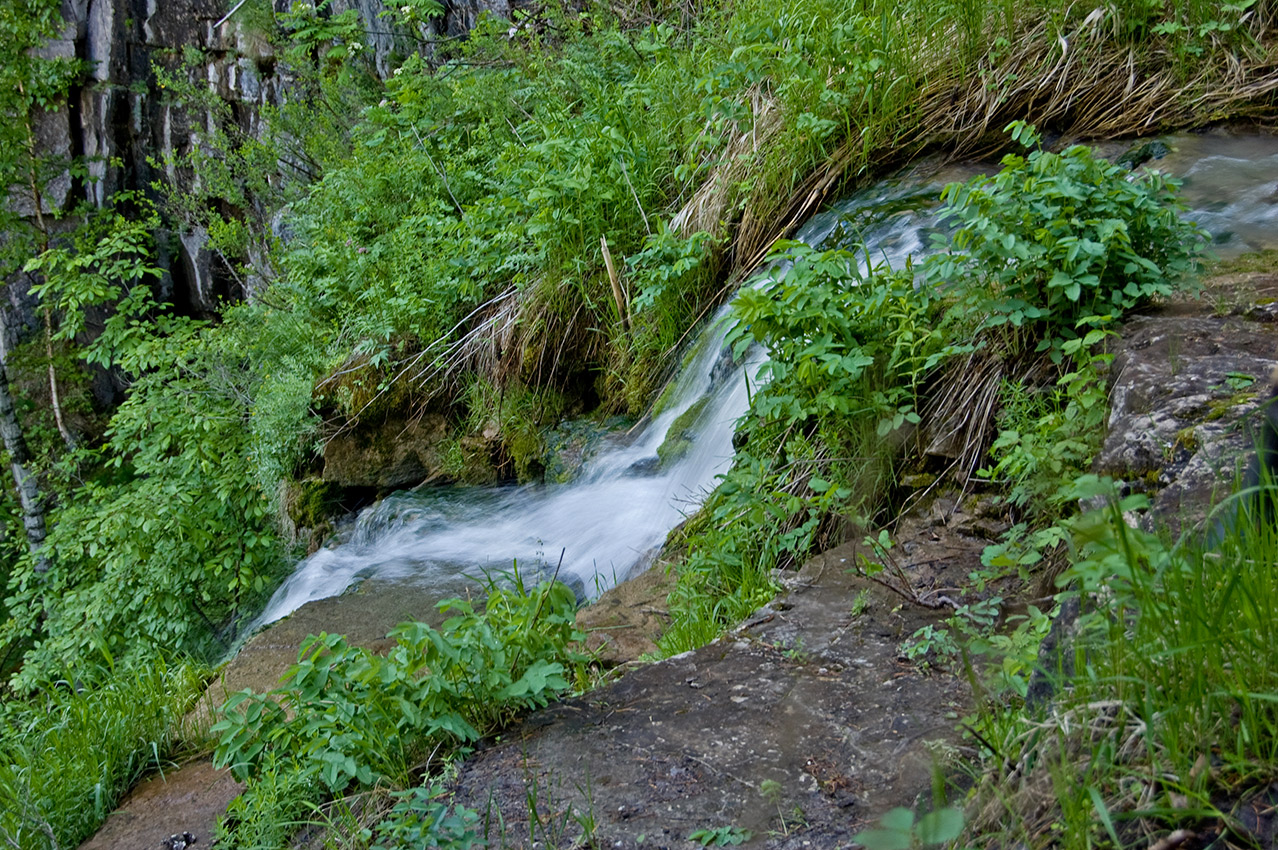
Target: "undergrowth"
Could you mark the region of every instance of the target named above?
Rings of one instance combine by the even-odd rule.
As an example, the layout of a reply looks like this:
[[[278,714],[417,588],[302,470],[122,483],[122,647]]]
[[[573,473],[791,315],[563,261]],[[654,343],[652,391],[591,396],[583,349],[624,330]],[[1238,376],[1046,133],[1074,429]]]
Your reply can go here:
[[[76,846],[91,836],[136,780],[148,772],[176,767],[171,760],[184,734],[183,719],[203,690],[208,672],[197,664],[166,662],[157,657],[124,668],[104,670],[90,690],[77,680],[56,682],[27,702],[7,702],[0,706],[0,839],[8,846],[30,850]]]
[[[1083,601],[1083,613],[1072,627],[1073,640],[1063,647],[1050,703],[991,702],[972,722],[980,734],[984,772],[969,808],[971,835],[1023,843],[1028,847],[1116,847],[1152,844],[1176,832],[1180,841],[1248,843],[1256,839],[1255,824],[1238,817],[1248,798],[1273,780],[1278,764],[1275,742],[1278,683],[1270,659],[1278,645],[1278,621],[1266,601],[1274,591],[1276,533],[1271,524],[1235,526],[1217,549],[1207,551],[1190,533],[1178,541],[1130,528],[1122,514],[1149,507],[1143,496],[1118,499],[1110,482],[1082,479],[1079,494],[1106,494],[1110,506],[1071,520],[1072,562],[1060,584]]]
[[[445,600],[438,607],[450,616],[438,630],[421,623],[403,623],[389,633],[396,645],[384,656],[348,644],[342,636],[322,634],[308,639],[279,687],[262,695],[247,689],[232,696],[221,709],[222,718],[211,730],[220,736],[214,760],[248,785],[231,806],[224,824],[224,839],[241,848],[282,847],[306,822],[343,819],[359,792],[382,788],[409,789],[400,800],[424,803],[436,794],[413,789],[419,776],[428,783],[461,748],[500,728],[518,712],[542,706],[578,681],[584,659],[568,648],[582,637],[575,629],[576,596],[564,585],[553,581],[527,590],[516,576],[511,588],[490,587],[482,614],[462,599]],[[399,832],[390,823],[377,831],[379,842]]]
[[[683,533],[687,553],[678,569],[679,583],[671,599],[672,622],[660,645],[669,654],[700,645],[774,595],[773,570],[796,566],[814,547],[843,531],[839,517],[872,513],[891,475],[895,435],[903,426],[918,422],[917,399],[921,380],[944,351],[942,330],[934,324],[938,304],[914,286],[913,270],[871,265],[870,258],[843,250],[819,251],[794,242],[774,259],[779,269],[770,279],[739,294],[733,306],[736,327],[729,337],[739,357],[751,345],[765,345],[769,352],[748,412],[738,426],[733,466]]]

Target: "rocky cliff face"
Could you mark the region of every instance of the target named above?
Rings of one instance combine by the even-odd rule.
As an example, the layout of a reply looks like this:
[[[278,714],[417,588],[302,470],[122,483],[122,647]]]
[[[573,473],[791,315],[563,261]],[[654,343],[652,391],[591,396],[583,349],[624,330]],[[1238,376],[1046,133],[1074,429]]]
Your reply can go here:
[[[85,78],[70,94],[66,108],[40,118],[38,139],[47,152],[67,158],[83,158],[88,164],[88,179],[65,174],[47,186],[47,206],[66,210],[85,200],[99,206],[119,190],[148,188],[156,181],[182,186],[192,179],[172,164],[191,151],[198,134],[215,120],[207,109],[174,105],[159,87],[155,68],[191,75],[224,101],[241,130],[253,136],[261,132],[262,108],[287,99],[291,80],[269,40],[270,14],[288,11],[290,0],[198,0],[63,0],[64,31],[45,50],[51,56],[80,58],[90,66]],[[411,32],[394,26],[382,15],[388,6],[380,0],[333,0],[326,11],[335,15],[355,8],[362,19],[376,70],[383,77],[392,73],[399,57],[415,51],[430,52],[438,39],[464,36],[484,13],[509,17],[509,0],[444,0],[445,13]],[[242,297],[238,283],[206,248],[207,235],[198,229],[161,238],[161,264],[167,269],[172,300],[182,308],[198,314],[216,312],[220,299]],[[20,282],[11,293],[10,342],[35,321],[30,300]]]

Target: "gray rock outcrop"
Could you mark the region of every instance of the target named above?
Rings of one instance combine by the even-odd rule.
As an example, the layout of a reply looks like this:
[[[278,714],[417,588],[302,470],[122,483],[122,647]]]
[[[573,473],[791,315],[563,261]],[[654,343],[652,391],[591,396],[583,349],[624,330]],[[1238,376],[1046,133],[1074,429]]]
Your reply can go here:
[[[36,117],[37,142],[44,153],[61,160],[83,159],[88,169],[84,177],[65,171],[43,187],[45,213],[69,209],[84,201],[100,206],[122,189],[150,192],[153,182],[188,188],[194,177],[179,163],[196,146],[199,132],[212,128],[217,120],[209,108],[179,104],[159,85],[157,70],[206,85],[228,109],[234,123],[250,138],[263,134],[263,108],[285,101],[293,80],[270,40],[271,22],[249,5],[237,7],[234,0],[62,0],[65,28],[42,51],[46,57],[77,58],[87,63],[87,73],[70,91],[64,108]],[[464,37],[485,12],[507,19],[511,13],[510,0],[443,0],[444,14],[410,29],[393,25],[384,14],[389,5],[379,0],[332,0],[327,15],[356,10],[362,20],[374,69],[384,78],[393,73],[401,58],[417,51],[429,55],[442,40]],[[197,227],[179,234],[159,234],[165,293],[179,308],[197,314],[217,313],[223,300],[250,296],[251,281],[239,281],[207,247],[207,234]],[[37,322],[33,304],[26,291],[29,281],[22,279],[10,283],[5,336],[11,346]],[[273,0],[271,10],[278,15],[289,10],[292,0]],[[19,198],[14,198],[19,212],[32,213]]]
[[[1120,479],[1132,490],[1151,493],[1155,516],[1175,527],[1200,522],[1213,505],[1232,491],[1254,440],[1249,434],[1256,410],[1269,393],[1268,374],[1278,363],[1278,330],[1272,322],[1255,320],[1241,314],[1221,317],[1171,314],[1141,316],[1125,324],[1113,364],[1114,378],[1107,438],[1094,466],[1098,472]]]

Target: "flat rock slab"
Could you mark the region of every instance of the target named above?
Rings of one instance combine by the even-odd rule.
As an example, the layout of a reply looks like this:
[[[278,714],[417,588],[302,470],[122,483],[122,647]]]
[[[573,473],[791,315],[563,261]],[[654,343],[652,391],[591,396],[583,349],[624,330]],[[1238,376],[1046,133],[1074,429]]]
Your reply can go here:
[[[850,574],[855,548],[846,545],[813,559],[792,583],[790,592],[764,609],[732,635],[697,650],[631,672],[609,686],[538,712],[466,761],[454,786],[459,802],[481,812],[490,834],[516,846],[569,847],[591,823],[599,847],[693,847],[687,836],[698,830],[732,826],[753,831],[753,846],[834,848],[848,843],[855,832],[893,806],[909,804],[930,791],[935,755],[956,743],[956,714],[967,700],[966,684],[945,673],[926,675],[898,660],[900,641],[945,613],[908,605],[884,587]]]

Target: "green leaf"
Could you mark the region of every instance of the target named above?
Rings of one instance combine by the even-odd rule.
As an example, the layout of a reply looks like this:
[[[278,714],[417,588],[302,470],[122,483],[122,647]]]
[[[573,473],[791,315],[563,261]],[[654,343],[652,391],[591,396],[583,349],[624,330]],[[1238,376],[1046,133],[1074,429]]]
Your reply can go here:
[[[912,846],[912,839],[909,832],[891,829],[869,829],[857,833],[852,836],[853,841],[862,845],[868,850],[909,850]]]
[[[916,834],[920,842],[926,845],[931,844],[942,844],[952,841],[961,834],[965,823],[963,814],[960,810],[953,808],[944,808],[929,813],[920,818],[916,827]]]

